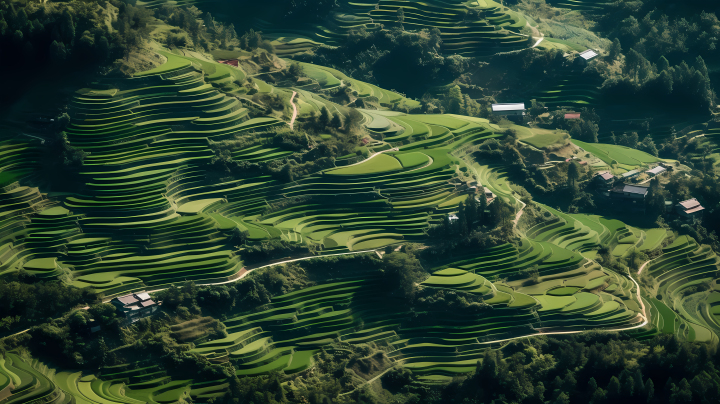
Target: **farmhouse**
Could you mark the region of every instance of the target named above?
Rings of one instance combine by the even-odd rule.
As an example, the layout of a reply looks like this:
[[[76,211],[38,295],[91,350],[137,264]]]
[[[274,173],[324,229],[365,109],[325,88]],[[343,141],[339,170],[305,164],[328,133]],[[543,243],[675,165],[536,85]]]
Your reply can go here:
[[[667,171],[665,167],[661,166],[658,166],[654,168],[646,171],[646,172],[649,176],[654,177],[659,175]]]
[[[525,114],[526,109],[524,103],[501,103],[497,104],[492,104],[492,111],[494,115],[505,116],[516,119],[521,119]]]
[[[620,175],[620,179],[624,181],[624,180],[628,180],[637,176],[640,174],[640,171],[636,170],[631,170]]]
[[[681,202],[676,205],[676,211],[679,215],[687,220],[696,221],[701,220],[704,208],[695,197]]]
[[[569,120],[574,120],[582,118],[580,113],[567,113],[564,115],[564,119]]]
[[[609,199],[614,208],[626,211],[644,211],[645,207],[644,201],[649,189],[643,186],[620,184],[605,194]]]
[[[594,177],[594,181],[599,184],[609,186],[613,184],[614,180],[615,177],[608,171],[600,171],[602,172],[598,172],[596,176]]]
[[[483,187],[483,191],[489,204],[491,202],[496,198],[496,195],[490,190],[486,187]]]
[[[648,192],[648,188],[646,187],[634,185],[621,185],[616,187],[610,191],[610,196],[614,198],[625,199],[644,199]]]
[[[116,310],[130,322],[134,322],[140,319],[151,315],[157,311],[158,306],[156,302],[152,300],[149,294],[145,292],[139,292],[141,293],[130,294],[114,298],[110,303],[115,306]]]

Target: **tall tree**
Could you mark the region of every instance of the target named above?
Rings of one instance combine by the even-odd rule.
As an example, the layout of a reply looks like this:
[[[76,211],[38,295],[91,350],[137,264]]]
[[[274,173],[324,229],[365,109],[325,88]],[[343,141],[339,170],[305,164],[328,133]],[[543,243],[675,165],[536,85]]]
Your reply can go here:
[[[327,127],[329,124],[331,119],[329,111],[326,106],[323,106],[320,112],[319,120],[320,124],[324,127]]]
[[[465,205],[461,201],[458,208],[458,214],[457,227],[459,235],[465,235],[468,231],[468,218]]]
[[[579,179],[580,175],[580,169],[578,164],[574,161],[575,160],[569,162],[567,174],[568,180],[568,185],[573,189],[575,188],[576,182]]]
[[[480,225],[484,225],[486,220],[486,211],[488,207],[488,202],[486,194],[483,185],[478,185],[480,189],[480,198],[479,204],[477,210],[477,217]]]
[[[477,219],[478,208],[478,204],[474,194],[469,194],[466,203],[466,213],[467,219],[468,231],[472,231],[475,227]]]
[[[620,42],[618,38],[615,38],[612,43],[608,50],[609,54],[609,56],[612,60],[616,60],[621,55],[622,49]]]

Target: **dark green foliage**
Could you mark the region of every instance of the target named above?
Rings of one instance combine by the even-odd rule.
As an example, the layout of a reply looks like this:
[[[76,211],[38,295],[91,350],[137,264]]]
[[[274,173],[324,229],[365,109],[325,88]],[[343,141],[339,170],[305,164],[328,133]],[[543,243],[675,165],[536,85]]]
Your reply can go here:
[[[398,28],[390,30],[378,30],[369,32],[362,28],[350,33],[347,42],[338,47],[321,47],[312,54],[301,56],[305,61],[336,68],[357,79],[378,84],[384,88],[397,90],[412,97],[421,97],[427,88],[435,83],[445,84],[460,76],[469,66],[470,60],[456,55],[440,57],[442,40],[438,29],[429,30],[425,29],[418,32],[408,32]]]
[[[5,333],[45,321],[62,315],[74,307],[95,302],[97,298],[93,291],[71,287],[57,281],[41,281],[24,271],[10,273],[0,278],[0,329],[0,333]]]
[[[422,281],[425,272],[420,263],[411,251],[404,252],[396,251],[389,254],[384,255],[381,267],[384,272],[384,276],[386,279],[386,285],[391,294],[400,296],[412,301],[416,290],[414,283]]]

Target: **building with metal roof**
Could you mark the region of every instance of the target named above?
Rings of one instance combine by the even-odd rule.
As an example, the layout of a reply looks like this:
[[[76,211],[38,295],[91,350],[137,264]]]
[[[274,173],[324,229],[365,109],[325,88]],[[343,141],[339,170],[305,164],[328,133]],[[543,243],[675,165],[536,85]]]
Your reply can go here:
[[[623,180],[629,179],[634,177],[640,174],[640,171],[638,170],[631,170],[620,175],[620,178]]]
[[[699,221],[702,217],[703,212],[704,208],[695,197],[681,202],[676,205],[676,212],[682,217],[689,220],[695,221]]]
[[[658,166],[654,168],[646,171],[646,173],[653,177],[661,174],[667,171],[666,167]]]
[[[125,317],[126,320],[132,323],[140,319],[151,315],[157,311],[158,305],[147,292],[138,292],[140,293],[130,294],[113,298],[110,302],[116,309],[121,316]]]
[[[608,186],[613,184],[614,182],[615,177],[608,171],[602,171],[597,173],[594,179],[596,182],[602,185],[606,185]]]
[[[497,104],[492,104],[492,110],[493,114],[497,115],[506,116],[524,116],[526,109],[524,103],[499,103]]]
[[[580,53],[579,52],[579,56],[585,60],[588,61],[598,56],[598,53],[591,49],[589,49]]]

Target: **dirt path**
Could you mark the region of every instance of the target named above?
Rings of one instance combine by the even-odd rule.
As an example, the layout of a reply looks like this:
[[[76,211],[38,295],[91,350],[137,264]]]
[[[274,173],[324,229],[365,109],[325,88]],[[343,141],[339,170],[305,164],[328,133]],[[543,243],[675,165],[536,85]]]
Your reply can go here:
[[[515,218],[513,221],[513,228],[514,232],[517,228],[517,225],[525,207],[526,207],[526,204],[518,199],[518,203],[519,202],[523,204],[523,207],[519,210],[515,216]]]
[[[532,33],[533,33],[532,37],[534,38],[538,38],[534,45],[531,47],[533,48],[537,47],[544,39],[544,34],[540,32],[537,28],[530,25],[529,22],[526,22],[526,26],[531,29]]]
[[[377,250],[372,250],[353,251],[344,253],[340,253],[317,256],[316,255],[304,257],[284,260],[268,264],[253,268],[248,268],[244,267],[239,272],[240,276],[226,281],[211,283],[196,283],[197,286],[207,286],[222,285],[232,283],[239,281],[251,273],[259,269],[288,263],[301,261],[323,257],[358,254],[372,252]],[[161,291],[168,288],[161,288],[145,292],[150,293]]]
[[[293,101],[297,94],[294,90],[293,92],[290,101],[291,104],[293,108],[293,114],[291,120],[289,124],[291,130],[294,130],[294,123],[297,116],[297,107],[295,103]]]
[[[396,147],[391,149],[381,151],[372,155],[366,159],[355,163],[339,167],[342,168],[348,167],[352,166],[367,162],[368,161],[373,158],[383,153],[388,152],[396,151],[400,150]]]

